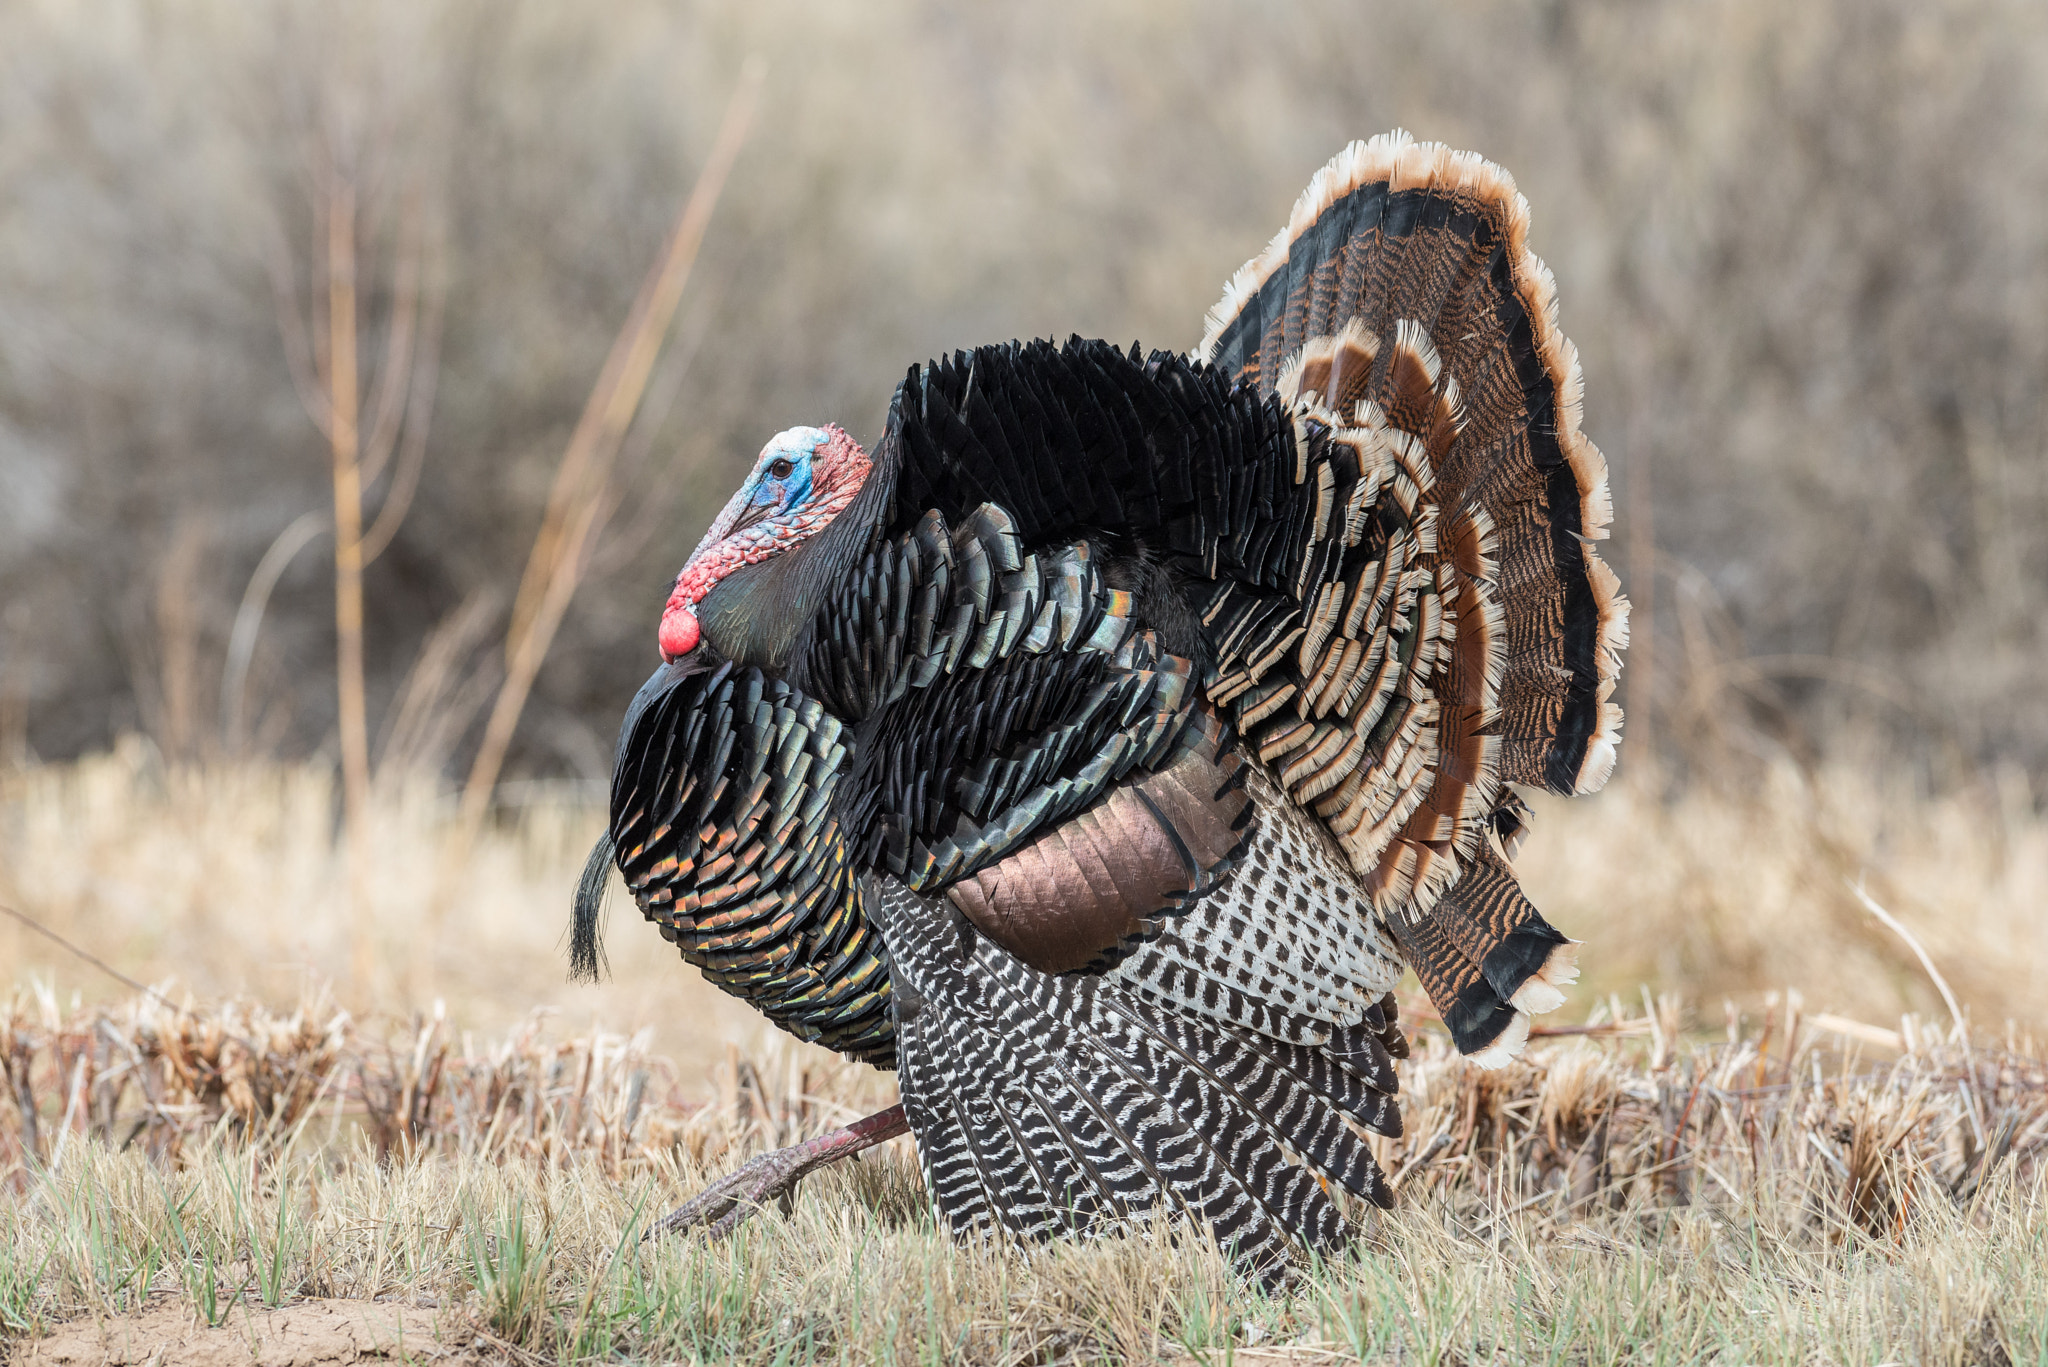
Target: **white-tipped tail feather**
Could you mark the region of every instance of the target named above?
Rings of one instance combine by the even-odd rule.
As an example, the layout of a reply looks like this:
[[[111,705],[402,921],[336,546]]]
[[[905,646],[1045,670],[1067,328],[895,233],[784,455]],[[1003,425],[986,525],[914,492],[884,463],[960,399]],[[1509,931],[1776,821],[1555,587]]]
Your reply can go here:
[[[1581,941],[1567,941],[1556,946],[1535,973],[1523,983],[1510,1000],[1512,1005],[1532,1015],[1547,1013],[1562,1005],[1567,995],[1563,989],[1575,983],[1579,977],[1578,956]]]
[[[1489,1046],[1467,1056],[1469,1062],[1483,1069],[1494,1070],[1504,1067],[1523,1052],[1527,1042],[1531,1021],[1529,1013],[1518,1009],[1508,1024]]]
[[[1555,947],[1535,976],[1553,987],[1561,989],[1575,984],[1579,977],[1579,952],[1582,942],[1569,939]]]

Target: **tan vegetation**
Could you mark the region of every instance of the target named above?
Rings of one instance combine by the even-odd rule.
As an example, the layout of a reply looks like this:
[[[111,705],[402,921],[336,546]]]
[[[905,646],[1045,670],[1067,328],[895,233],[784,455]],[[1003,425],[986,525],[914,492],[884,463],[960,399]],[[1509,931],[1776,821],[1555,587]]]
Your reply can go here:
[[[1859,884],[1924,946],[1981,1031],[2048,1027],[2042,1004],[2048,980],[2048,826],[2018,777],[1926,800],[1876,762],[1804,771],[1782,762],[1746,793],[1698,783],[1676,793],[1628,768],[1596,799],[1544,803],[1518,864],[1537,904],[1569,934],[1588,941],[1577,1013],[1617,992],[1633,1003],[1640,988],[1685,994],[1701,1012],[1688,1028],[1720,1029],[1725,996],[1756,1021],[1766,992],[1801,991],[1811,1007],[1893,1029],[1903,1012],[1946,1021],[1947,1008],[1910,946],[1862,907],[1853,888]],[[166,766],[149,743],[134,736],[108,756],[0,773],[0,900],[104,957],[129,978],[215,998],[251,993],[274,1003],[345,975],[351,926],[330,769],[300,765]],[[750,1010],[710,988],[642,923],[622,891],[614,894],[608,939],[613,979],[595,988],[566,982],[565,933],[576,874],[603,821],[595,790],[567,783],[508,787],[438,926],[427,917],[437,865],[459,833],[452,795],[421,781],[383,794],[372,815],[376,850],[365,913],[377,975],[345,1004],[357,1011],[402,1015],[434,1005],[407,992],[425,964],[450,1019],[469,1029],[505,1032],[537,1008],[557,1009],[574,1030],[595,1020],[654,1029],[654,1050],[676,1057],[686,1082],[701,1081],[728,1037],[751,1046],[767,1028]],[[42,937],[0,916],[0,950],[17,986],[41,980],[60,996],[97,1000],[119,985]]]
[[[655,1048],[675,1057],[686,1081],[699,1081],[727,1037],[749,1042],[767,1028],[751,1010],[710,988],[627,910],[613,916],[614,978],[598,988],[566,983],[566,931],[573,880],[603,820],[588,793],[566,784],[501,789],[502,819],[486,828],[455,881],[456,894],[438,922],[427,916],[439,860],[460,834],[454,797],[427,781],[385,790],[372,812],[373,860],[362,913],[348,909],[345,852],[335,831],[335,774],[320,766],[248,764],[200,769],[163,766],[149,742],[133,737],[110,754],[71,764],[17,770],[0,778],[0,901],[103,957],[130,979],[214,999],[245,994],[276,1004],[347,976],[351,937],[367,935],[376,971],[345,1003],[353,1010],[402,1016],[441,1004],[457,1028],[505,1032],[542,1008],[583,1032],[599,1020],[652,1028]],[[16,987],[40,980],[60,999],[102,1000],[121,986],[32,930],[0,916],[0,954]],[[429,967],[435,997],[409,995]]]
[[[1542,812],[1522,862],[1543,905],[1588,943],[1588,981],[1525,1065],[1494,1076],[1456,1062],[1434,1031],[1403,1073],[1406,1138],[1383,1146],[1404,1204],[1357,1257],[1271,1299],[1240,1283],[1196,1239],[1139,1237],[1024,1257],[954,1249],[931,1225],[905,1145],[810,1183],[791,1220],[767,1215],[734,1244],[637,1249],[632,1231],[750,1152],[832,1127],[891,1100],[888,1077],[784,1040],[701,981],[622,906],[609,929],[614,982],[568,986],[560,953],[568,890],[600,815],[579,789],[534,790],[487,829],[439,935],[420,925],[428,874],[459,820],[452,799],[421,787],[380,801],[371,911],[379,961],[432,952],[446,999],[409,1015],[394,970],[358,1018],[316,994],[348,944],[330,770],[297,766],[163,767],[140,738],[90,762],[16,770],[0,782],[0,897],[162,992],[110,1004],[106,975],[16,923],[0,924],[0,945],[20,975],[0,1043],[11,1099],[0,1107],[0,1163],[11,1191],[0,1248],[12,1332],[75,1325],[46,1349],[106,1361],[103,1334],[156,1332],[174,1311],[194,1354],[227,1340],[310,1343],[428,1333],[450,1353],[760,1360],[882,1361],[929,1351],[956,1362],[1256,1356],[1282,1343],[1295,1361],[1596,1360],[1665,1350],[1665,1361],[1816,1360],[2027,1361],[2041,1349],[2048,1290],[2048,1069],[2030,1041],[2046,833],[2017,802],[1965,797],[1918,805],[1834,771],[1784,773],[1740,800],[1700,786],[1674,799],[1639,781]],[[1864,910],[1841,880],[1862,875],[1975,1013],[1967,1048],[1910,948]],[[357,1322],[329,1302],[374,1296],[413,1318]],[[290,1011],[229,999],[253,989]]]
[[[599,1037],[542,1045],[532,1033],[455,1049],[435,1025],[378,1039],[316,1011],[282,1019],[242,1006],[186,1010],[149,999],[73,1017],[18,999],[0,1032],[15,1108],[0,1133],[13,1199],[0,1217],[0,1316],[15,1335],[74,1319],[67,1335],[24,1348],[22,1361],[99,1360],[151,1311],[193,1353],[307,1336],[306,1318],[427,1337],[438,1352],[770,1362],[1195,1360],[1380,1361],[2033,1361],[2048,1345],[2048,1065],[2033,1048],[1927,1029],[1883,1062],[1787,1016],[1707,1047],[1677,1039],[1674,1003],[1538,1049],[1504,1074],[1478,1072],[1433,1041],[1405,1068],[1406,1137],[1379,1144],[1403,1202],[1352,1255],[1267,1295],[1238,1280],[1198,1236],[1159,1226],[1085,1246],[1026,1251],[956,1247],[932,1226],[904,1143],[814,1178],[787,1219],[765,1212],[727,1244],[635,1242],[646,1221],[742,1155],[812,1134],[880,1101],[871,1071],[816,1063],[792,1046],[732,1061],[713,1093],[687,1098],[638,1041]],[[331,1298],[426,1308],[395,1328]],[[61,1117],[34,1139],[27,1116]]]

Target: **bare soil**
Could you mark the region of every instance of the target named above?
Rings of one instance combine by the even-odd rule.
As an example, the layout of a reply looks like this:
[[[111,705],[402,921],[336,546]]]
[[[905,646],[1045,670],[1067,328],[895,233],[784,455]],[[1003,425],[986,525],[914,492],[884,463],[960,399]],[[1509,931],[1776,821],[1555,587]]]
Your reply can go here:
[[[74,1321],[41,1338],[18,1341],[4,1356],[10,1367],[341,1367],[345,1364],[386,1362],[467,1364],[502,1360],[461,1316],[434,1309],[388,1303],[335,1299],[310,1299],[272,1309],[237,1305],[220,1326],[207,1327],[187,1305],[167,1303],[122,1316]]]

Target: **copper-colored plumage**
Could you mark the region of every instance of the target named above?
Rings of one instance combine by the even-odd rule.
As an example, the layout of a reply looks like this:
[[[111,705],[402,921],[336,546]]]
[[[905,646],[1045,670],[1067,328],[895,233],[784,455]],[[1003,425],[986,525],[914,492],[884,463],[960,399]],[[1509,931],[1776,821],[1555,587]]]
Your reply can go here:
[[[1212,743],[1191,748],[1170,766],[1114,791],[1094,806],[948,889],[947,896],[981,932],[1041,973],[1073,971],[1109,961],[1120,946],[1157,930],[1160,918],[1176,912],[1225,872],[1251,817],[1249,796],[1232,780],[1242,761],[1236,754],[1218,755]]]

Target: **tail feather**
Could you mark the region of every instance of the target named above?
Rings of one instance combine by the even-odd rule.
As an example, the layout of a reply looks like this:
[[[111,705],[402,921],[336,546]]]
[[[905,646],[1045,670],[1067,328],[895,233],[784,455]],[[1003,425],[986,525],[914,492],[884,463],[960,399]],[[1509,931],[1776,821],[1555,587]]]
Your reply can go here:
[[[1555,1009],[1566,999],[1563,990],[1577,979],[1577,945],[1548,923],[1525,897],[1509,868],[1489,844],[1480,846],[1463,877],[1425,913],[1396,924],[1417,973],[1462,1052],[1502,1061],[1519,1053],[1531,1016]]]
[[[1627,601],[1589,543],[1604,537],[1612,513],[1604,458],[1580,429],[1582,381],[1576,350],[1557,327],[1555,279],[1527,245],[1529,209],[1507,172],[1476,156],[1397,132],[1348,146],[1313,178],[1282,233],[1226,285],[1197,353],[1231,378],[1298,402],[1311,392],[1342,421],[1365,420],[1363,398],[1381,421],[1414,437],[1426,453],[1441,507],[1483,509],[1496,535],[1509,664],[1501,681],[1499,778],[1568,793],[1597,790],[1612,767],[1621,714],[1609,699],[1627,634]]]
[[[1622,714],[1611,698],[1628,634],[1628,600],[1594,548],[1612,518],[1605,460],[1581,429],[1582,376],[1575,348],[1557,327],[1555,279],[1528,247],[1529,209],[1508,173],[1476,156],[1396,133],[1349,146],[1311,180],[1283,231],[1227,284],[1197,354],[1233,380],[1279,396],[1304,422],[1330,425],[1336,441],[1391,458],[1392,534],[1378,565],[1341,564],[1357,609],[1333,632],[1324,594],[1303,606],[1302,670],[1310,693],[1289,717],[1283,678],[1246,675],[1262,691],[1238,719],[1268,761],[1312,777],[1289,790],[1332,822],[1464,1052],[1499,1060],[1518,1048],[1531,1014],[1556,1008],[1576,973],[1576,948],[1529,906],[1488,836],[1509,842],[1523,823],[1511,782],[1568,794],[1598,790],[1614,765]],[[1372,671],[1346,638],[1385,619],[1404,632],[1401,686],[1416,709],[1425,690],[1439,706],[1408,752],[1406,730],[1381,722],[1356,755],[1318,709]],[[1379,617],[1370,584],[1395,582],[1391,620]],[[1427,770],[1409,787],[1414,754],[1424,755]],[[1325,761],[1325,753],[1355,768],[1347,778]],[[1381,673],[1395,673],[1390,649],[1379,654]]]
[[[1482,845],[1473,857],[1463,878],[1432,907],[1429,916],[1468,959],[1479,965],[1481,973],[1503,1000],[1513,1001],[1529,980],[1537,977],[1557,948],[1568,943],[1567,938],[1548,923],[1523,894],[1512,872],[1489,847]]]
[[[1526,1035],[1528,1017],[1494,988],[1477,963],[1459,948],[1432,913],[1396,919],[1394,928],[1413,968],[1461,1054],[1494,1058],[1504,1048],[1510,1058]]]

